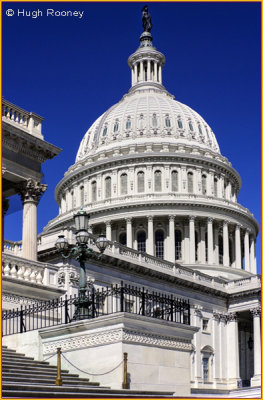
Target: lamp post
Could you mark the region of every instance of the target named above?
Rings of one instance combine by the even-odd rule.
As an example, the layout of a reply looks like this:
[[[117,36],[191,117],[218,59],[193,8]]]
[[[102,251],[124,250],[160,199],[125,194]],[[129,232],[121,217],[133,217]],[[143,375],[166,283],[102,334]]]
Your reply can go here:
[[[64,235],[59,235],[55,245],[58,250],[64,259],[75,258],[79,262],[80,266],[79,294],[79,298],[76,302],[77,308],[73,318],[74,319],[85,319],[89,317],[90,300],[86,298],[86,291],[87,287],[86,278],[85,263],[93,254],[99,259],[108,245],[108,241],[104,235],[100,235],[94,242],[100,251],[99,255],[90,248],[88,246],[88,242],[90,238],[88,231],[88,224],[89,216],[82,208],[78,213],[74,215],[74,219],[76,230],[76,245],[74,246],[70,245]]]

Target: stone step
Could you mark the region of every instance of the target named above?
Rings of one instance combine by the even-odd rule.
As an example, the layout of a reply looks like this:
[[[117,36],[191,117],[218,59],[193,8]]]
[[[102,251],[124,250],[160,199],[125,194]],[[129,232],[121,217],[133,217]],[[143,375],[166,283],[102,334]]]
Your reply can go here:
[[[22,368],[23,372],[29,372],[34,373],[38,371],[39,372],[43,371],[49,372],[56,371],[56,367],[55,366],[51,366],[39,367],[40,366],[35,367],[33,365],[29,366],[22,366],[18,368]],[[10,372],[15,370],[16,369],[13,365],[9,365],[6,364],[2,365],[2,371]],[[63,370],[60,372],[64,373],[68,373],[70,371],[66,370]]]
[[[7,361],[11,360],[13,361],[15,360],[19,361],[23,360],[34,361],[34,358],[32,357],[26,357],[22,355],[14,354],[16,353],[8,355],[2,353],[2,363],[3,361]]]
[[[28,360],[25,358],[26,359],[21,359],[17,360],[13,359],[4,360],[4,364],[15,365],[13,366],[21,367],[25,365],[44,366],[42,367],[49,366],[50,366],[48,362],[42,361]],[[54,368],[56,368],[55,366]]]
[[[32,377],[32,375],[27,377],[16,376],[16,377],[13,376],[9,377],[5,375],[2,380],[2,383],[14,383],[37,384],[35,385],[42,384],[55,384],[56,376],[52,377]],[[65,384],[69,385],[84,386],[88,385],[93,386],[99,386],[99,382],[90,382],[89,379],[82,378],[76,377],[78,378],[72,378],[65,376],[62,379],[63,385]]]
[[[32,372],[28,371],[20,371],[18,372],[12,369],[11,371],[7,372],[5,372],[4,376],[7,377],[19,377],[23,378],[24,377],[30,377],[32,376]],[[49,378],[54,379],[55,376],[56,378],[56,371],[44,371],[46,370],[36,371],[34,369],[34,376],[42,376],[45,378]],[[75,374],[65,373],[61,373],[62,379],[63,377],[74,378],[79,378],[79,375]],[[87,378],[82,378],[85,379],[89,379]]]

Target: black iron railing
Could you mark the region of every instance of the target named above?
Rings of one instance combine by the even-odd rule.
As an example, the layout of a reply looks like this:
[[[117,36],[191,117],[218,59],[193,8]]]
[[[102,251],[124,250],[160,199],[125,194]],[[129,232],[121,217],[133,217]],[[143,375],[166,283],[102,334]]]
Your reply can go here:
[[[84,299],[76,296],[67,297],[51,301],[42,302],[2,312],[2,332],[3,336],[64,324],[67,324],[78,319],[76,311],[79,304],[85,303],[85,306],[88,311],[86,317],[90,319],[119,312],[126,312],[169,321],[190,325],[190,307],[189,300],[184,300],[173,296],[147,290],[124,284],[103,288],[88,290]]]

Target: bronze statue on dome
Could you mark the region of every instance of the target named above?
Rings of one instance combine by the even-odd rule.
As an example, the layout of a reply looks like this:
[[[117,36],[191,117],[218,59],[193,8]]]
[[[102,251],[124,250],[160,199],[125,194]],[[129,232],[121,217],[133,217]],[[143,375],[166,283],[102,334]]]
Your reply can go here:
[[[142,10],[142,25],[145,33],[146,32],[151,32],[152,26],[151,17],[149,13],[148,12],[148,7],[149,6],[145,5]]]

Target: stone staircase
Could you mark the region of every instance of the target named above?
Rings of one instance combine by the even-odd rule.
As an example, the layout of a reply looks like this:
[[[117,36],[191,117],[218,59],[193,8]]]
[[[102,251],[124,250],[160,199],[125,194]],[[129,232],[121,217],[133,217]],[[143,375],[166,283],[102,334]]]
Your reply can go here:
[[[56,374],[56,366],[51,366],[48,362],[42,361],[36,361],[32,358],[3,346],[2,351],[2,398],[94,398],[123,398],[156,397],[161,398],[170,397],[174,394],[170,392],[123,390],[113,390],[107,387],[102,387],[98,382],[90,382],[89,379],[81,378],[76,374],[72,374],[63,369],[61,374],[63,386],[55,386]]]

